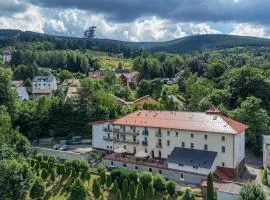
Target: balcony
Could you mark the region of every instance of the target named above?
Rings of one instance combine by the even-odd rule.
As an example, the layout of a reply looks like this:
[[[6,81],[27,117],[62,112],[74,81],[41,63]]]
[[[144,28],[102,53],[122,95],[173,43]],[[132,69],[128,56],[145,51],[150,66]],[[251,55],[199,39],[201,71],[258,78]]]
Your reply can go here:
[[[132,130],[127,131],[129,130],[114,129],[113,128],[113,132],[116,133],[124,134],[135,135],[139,135],[139,132],[136,132]]]
[[[142,135],[148,136],[148,130],[143,130],[142,133]]]
[[[158,137],[162,137],[162,133],[158,131],[158,132],[155,133],[155,136]]]
[[[139,140],[132,140],[128,139],[130,140],[116,139],[115,137],[114,141],[117,142],[123,143],[134,144],[140,144]]]
[[[103,140],[107,140],[112,141],[113,139],[113,137],[103,136]]]
[[[103,131],[109,132],[113,132],[113,129],[112,128],[104,127],[103,126]]]
[[[158,143],[160,142],[156,143],[156,147],[158,148],[162,148],[162,143]]]
[[[142,145],[144,146],[148,146],[148,141],[142,141]]]

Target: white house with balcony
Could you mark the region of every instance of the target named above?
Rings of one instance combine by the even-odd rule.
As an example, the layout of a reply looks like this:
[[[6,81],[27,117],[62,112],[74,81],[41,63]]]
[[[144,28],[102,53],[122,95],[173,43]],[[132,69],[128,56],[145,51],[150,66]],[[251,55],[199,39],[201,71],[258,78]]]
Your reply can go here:
[[[244,168],[245,144],[245,132],[247,126],[234,120],[221,115],[217,108],[213,107],[205,112],[185,112],[140,110],[115,120],[111,121],[93,123],[93,147],[107,151],[108,155],[103,158],[103,162],[110,167],[120,167],[143,171],[147,171],[161,173],[168,178],[180,182],[199,185],[207,176],[209,172],[214,173],[216,179],[225,180],[233,180],[240,175]],[[121,153],[118,153],[120,148]]]
[[[263,164],[265,171],[267,174],[268,185],[270,185],[270,135],[264,135],[263,138]]]
[[[37,76],[33,79],[32,84],[32,91],[33,97],[34,99],[38,99],[40,96],[44,96],[48,98],[49,98],[52,96],[53,90],[54,92],[57,88],[57,82],[55,76]]]
[[[3,62],[6,62],[7,63],[11,61],[12,57],[12,52],[8,50],[4,51],[3,51],[2,57],[3,55]]]

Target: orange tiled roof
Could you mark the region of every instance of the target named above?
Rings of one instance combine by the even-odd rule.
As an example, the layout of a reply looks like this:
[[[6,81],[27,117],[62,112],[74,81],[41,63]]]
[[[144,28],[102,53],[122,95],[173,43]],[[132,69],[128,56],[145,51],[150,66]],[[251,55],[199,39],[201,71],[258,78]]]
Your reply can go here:
[[[198,131],[203,132],[214,132],[221,133],[236,134],[240,133],[246,129],[248,129],[246,125],[236,121],[220,115],[201,112],[186,112],[164,111],[159,111],[139,110],[135,112],[118,119],[113,122],[114,125],[126,125],[147,127],[164,128],[182,130]]]

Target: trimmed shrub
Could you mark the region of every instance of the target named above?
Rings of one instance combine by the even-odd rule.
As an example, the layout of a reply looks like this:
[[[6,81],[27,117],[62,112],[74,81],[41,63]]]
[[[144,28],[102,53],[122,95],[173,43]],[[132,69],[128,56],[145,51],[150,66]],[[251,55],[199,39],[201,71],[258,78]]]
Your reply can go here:
[[[166,188],[169,195],[172,196],[175,194],[176,190],[176,183],[172,181],[168,181],[166,185]]]

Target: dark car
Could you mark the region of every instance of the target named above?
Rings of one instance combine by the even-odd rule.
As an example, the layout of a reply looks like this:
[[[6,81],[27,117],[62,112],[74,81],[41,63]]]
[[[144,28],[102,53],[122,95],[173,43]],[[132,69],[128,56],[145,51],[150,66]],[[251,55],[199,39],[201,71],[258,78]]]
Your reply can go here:
[[[69,149],[69,146],[67,145],[63,145],[58,149],[64,151],[65,151]]]
[[[57,144],[52,147],[56,150],[57,150],[62,146],[59,144]]]

